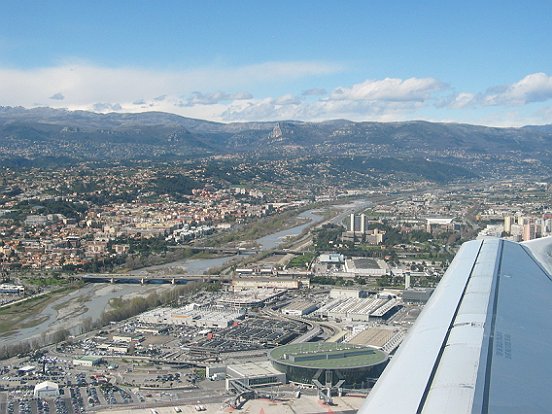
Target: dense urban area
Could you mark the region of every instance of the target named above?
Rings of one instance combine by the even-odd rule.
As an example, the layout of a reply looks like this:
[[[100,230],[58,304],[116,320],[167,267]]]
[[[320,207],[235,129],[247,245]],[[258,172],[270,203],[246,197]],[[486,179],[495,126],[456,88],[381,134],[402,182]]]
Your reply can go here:
[[[371,175],[370,185],[358,186],[358,179],[332,174],[318,181],[294,169],[296,164],[275,159],[262,165],[223,161],[215,157],[200,162],[114,165],[92,163],[56,168],[3,168],[0,184],[0,337],[0,411],[12,414],[72,413],[145,407],[155,412],[188,412],[254,407],[260,399],[297,404],[297,412],[317,412],[320,403],[355,412],[425,304],[463,241],[496,235],[520,242],[552,234],[551,181],[521,173],[504,179],[457,179],[440,182],[402,174]]]

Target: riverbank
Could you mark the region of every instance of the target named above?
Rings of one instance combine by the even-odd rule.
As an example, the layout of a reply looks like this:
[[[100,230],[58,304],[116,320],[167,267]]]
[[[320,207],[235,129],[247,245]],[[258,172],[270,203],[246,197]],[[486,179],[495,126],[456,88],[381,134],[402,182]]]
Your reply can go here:
[[[143,285],[92,284],[83,286],[78,285],[74,287],[64,288],[27,302],[0,311],[0,334],[2,346],[11,346],[24,342],[40,340],[44,341],[45,337],[53,333],[63,331],[69,334],[77,334],[89,329],[93,322],[99,320],[104,311],[110,309],[109,304],[112,299],[120,298],[125,300],[141,296],[147,296],[152,293],[159,292],[169,289],[171,285]]]
[[[80,288],[80,286],[70,286],[39,294],[4,306],[0,311],[0,337],[4,337],[12,332],[27,328],[31,328],[41,323],[45,316],[41,315],[46,307],[64,296],[69,292]]]

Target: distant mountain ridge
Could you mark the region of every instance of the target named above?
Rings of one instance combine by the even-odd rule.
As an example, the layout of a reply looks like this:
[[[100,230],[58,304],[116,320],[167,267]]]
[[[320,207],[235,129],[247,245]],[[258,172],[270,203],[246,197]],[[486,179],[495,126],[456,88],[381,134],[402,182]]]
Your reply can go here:
[[[517,128],[499,128],[462,124],[437,123],[421,121],[383,123],[336,120],[321,122],[286,121],[272,122],[248,122],[227,124],[188,118],[173,114],[159,112],[98,114],[91,112],[44,108],[26,109],[18,107],[0,107],[0,165],[13,159],[28,162],[46,157],[73,160],[123,160],[191,158],[238,153],[275,157],[279,156],[326,155],[333,154],[378,157],[431,157],[460,159],[485,156],[500,159],[532,158],[546,162],[551,159],[552,125],[532,126]]]

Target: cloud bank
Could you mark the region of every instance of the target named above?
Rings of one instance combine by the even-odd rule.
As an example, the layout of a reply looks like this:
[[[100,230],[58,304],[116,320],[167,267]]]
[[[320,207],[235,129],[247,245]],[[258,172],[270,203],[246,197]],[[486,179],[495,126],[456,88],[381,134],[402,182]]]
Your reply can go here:
[[[457,91],[453,85],[432,77],[423,77],[368,79],[331,88],[327,87],[328,78],[345,72],[346,68],[338,64],[323,62],[296,61],[292,62],[270,62],[234,67],[207,67],[194,69],[165,71],[130,68],[110,68],[79,62],[51,67],[25,70],[0,68],[0,105],[32,107],[37,106],[89,110],[97,112],[126,112],[163,111],[192,117],[221,121],[245,121],[295,119],[313,121],[341,118],[356,120],[391,121],[413,119],[441,120],[463,122],[474,120],[474,113],[485,112],[479,119],[493,125],[493,110],[503,114],[520,114],[527,108],[541,105],[524,118],[533,122],[552,122],[552,109],[545,104],[552,99],[552,76],[542,72],[533,73],[506,85],[491,85],[484,91]],[[503,115],[497,116],[495,124],[522,124],[522,118],[505,121]],[[288,93],[269,95],[271,90],[287,90]]]

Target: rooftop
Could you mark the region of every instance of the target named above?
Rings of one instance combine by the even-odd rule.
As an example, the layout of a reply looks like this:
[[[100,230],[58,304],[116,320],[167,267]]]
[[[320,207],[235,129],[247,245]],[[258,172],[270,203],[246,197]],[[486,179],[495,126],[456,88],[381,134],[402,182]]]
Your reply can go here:
[[[299,367],[314,368],[325,368],[336,369],[364,367],[378,364],[383,362],[387,359],[387,355],[383,352],[373,348],[349,344],[333,343],[303,343],[299,344],[291,344],[282,346],[275,348],[269,353],[269,358],[285,364]]]
[[[238,375],[242,378],[269,375],[280,374],[280,372],[274,369],[269,361],[261,361],[257,362],[250,362],[242,364],[228,366],[230,372]]]

